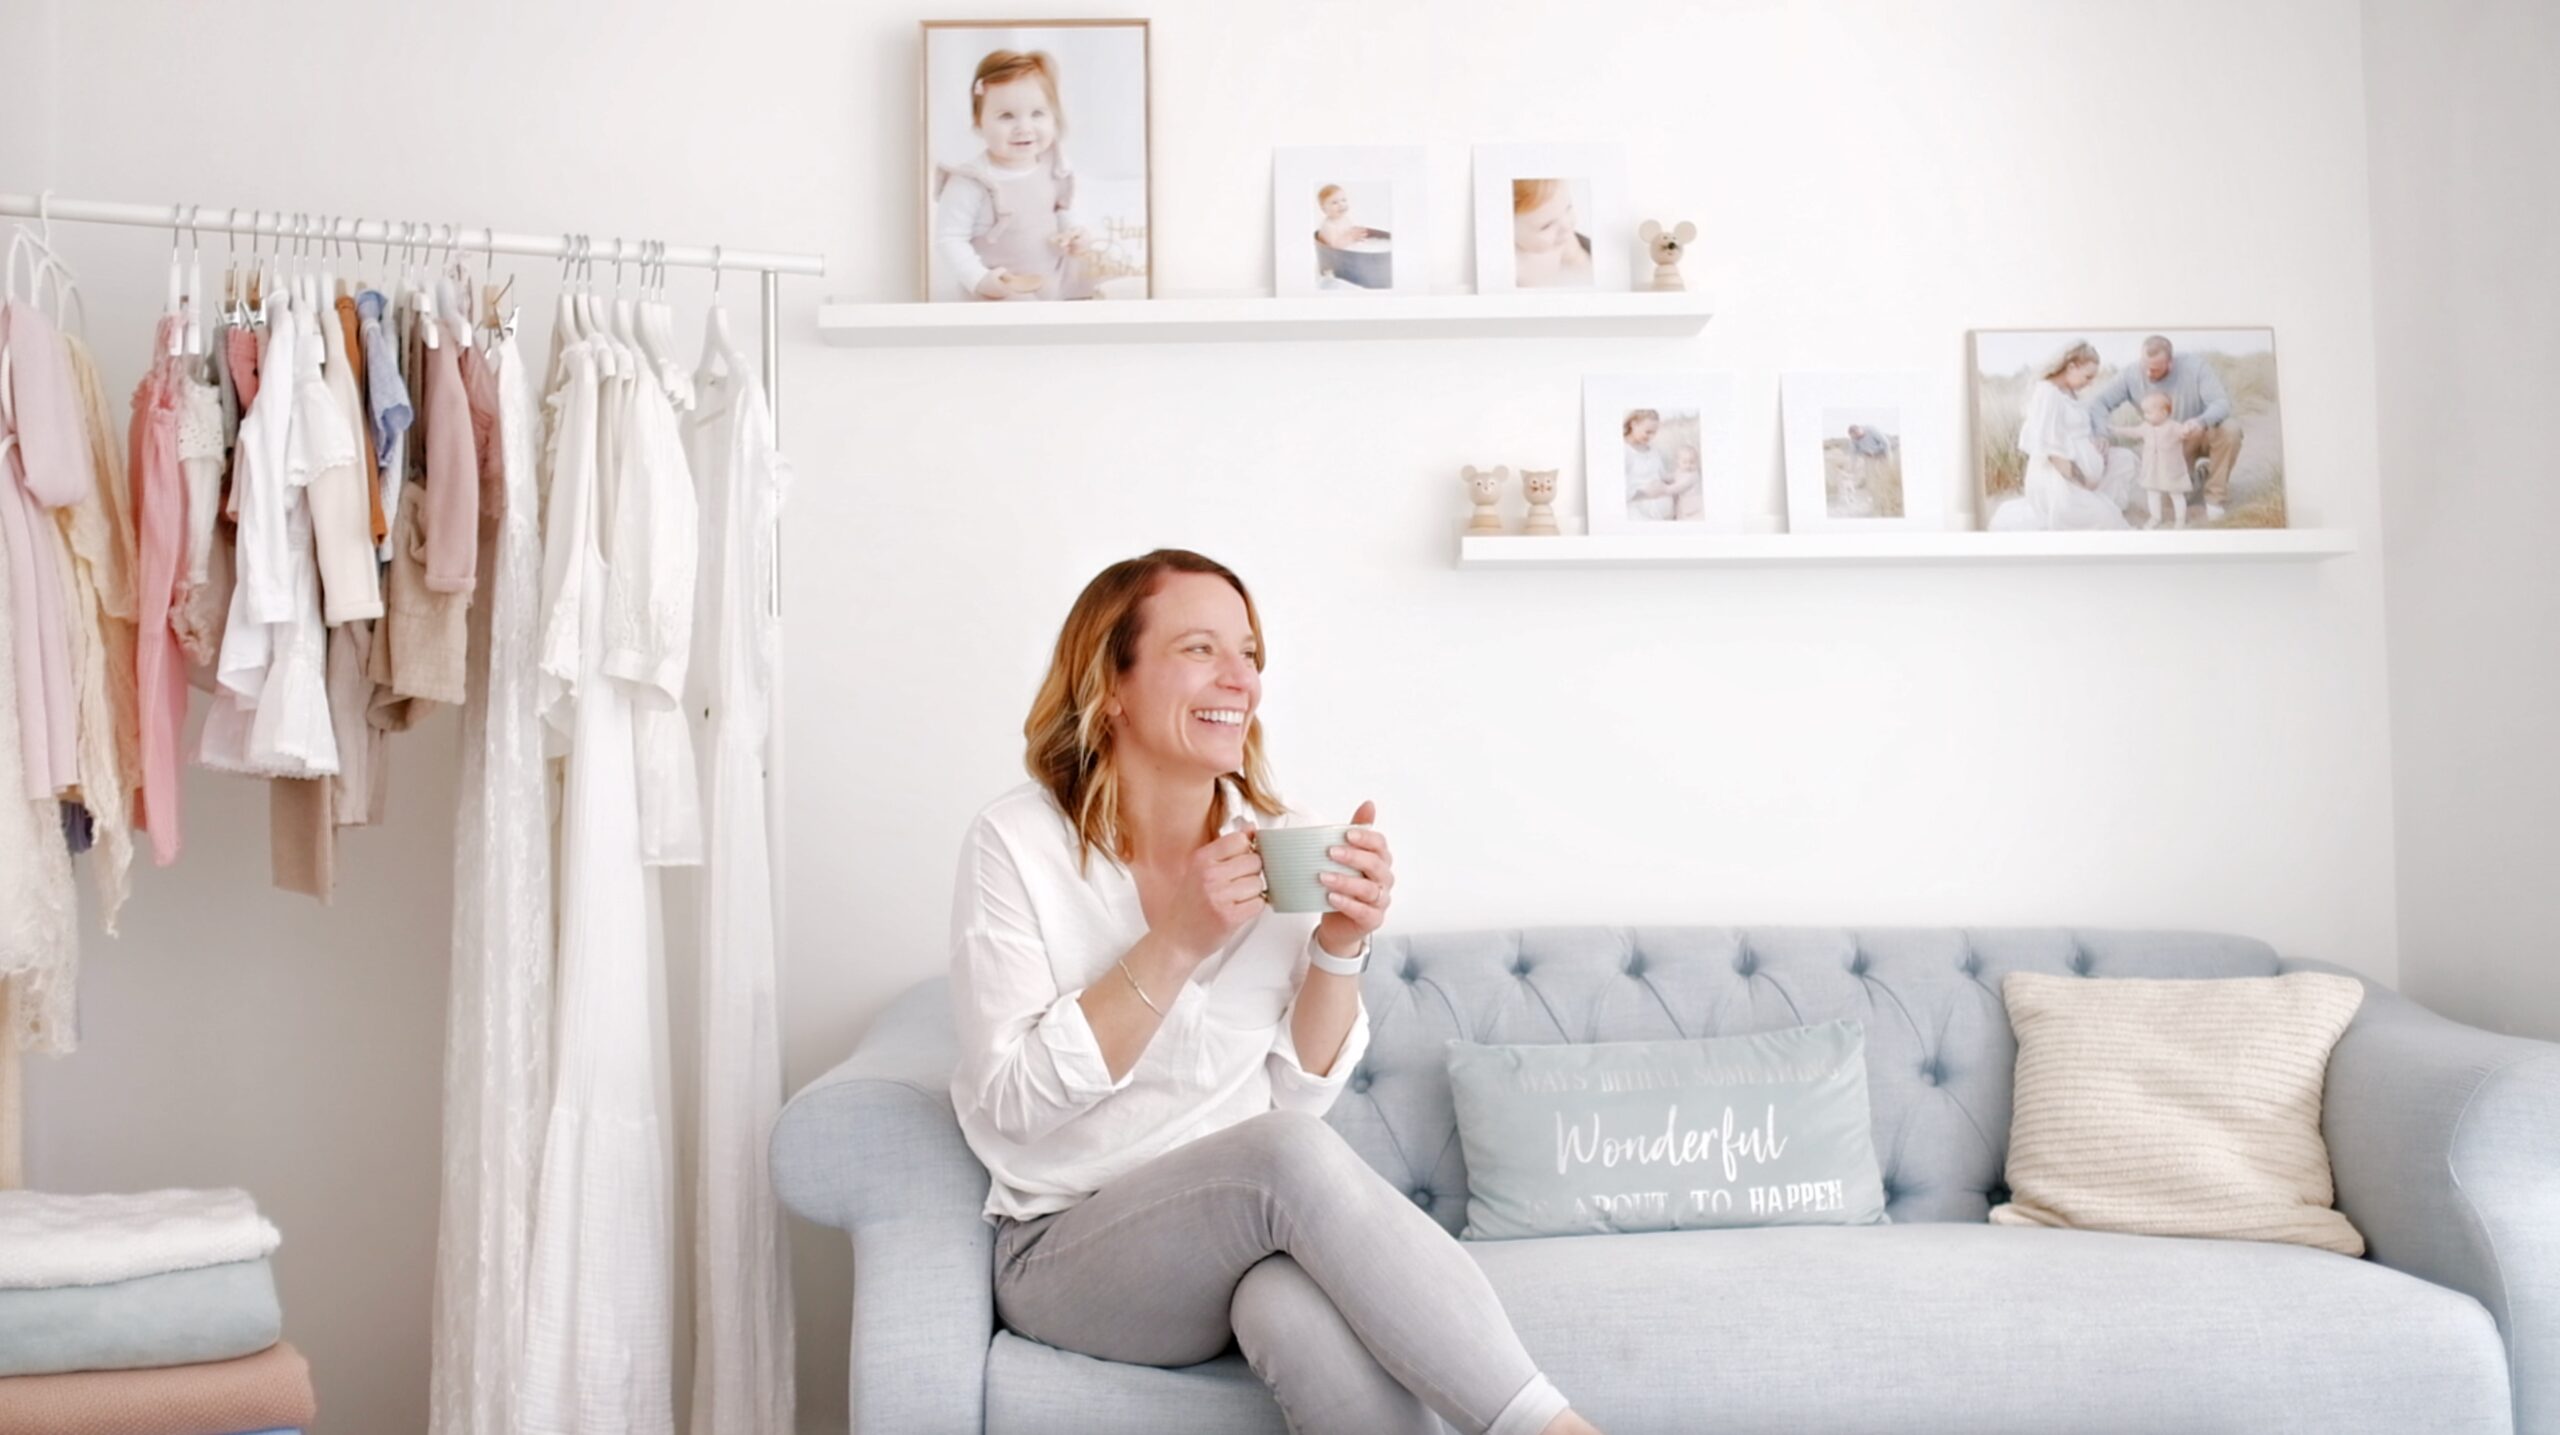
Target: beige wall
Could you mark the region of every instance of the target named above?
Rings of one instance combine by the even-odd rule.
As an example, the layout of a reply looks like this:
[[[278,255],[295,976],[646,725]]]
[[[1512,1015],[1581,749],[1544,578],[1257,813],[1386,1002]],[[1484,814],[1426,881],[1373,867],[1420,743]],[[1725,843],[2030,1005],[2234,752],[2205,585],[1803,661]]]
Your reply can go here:
[[[1427,143],[1443,283],[1462,282],[1470,141],[1625,138],[1640,213],[1701,224],[1690,281],[1718,295],[1719,318],[1696,340],[1566,340],[863,353],[820,347],[810,317],[821,294],[905,298],[914,270],[914,7],[818,0],[374,7],[302,0],[134,8],[1,0],[0,58],[51,45],[50,141],[0,126],[1,185],[112,199],[263,205],[827,251],[831,278],[786,286],[784,437],[800,468],[788,526],[787,1043],[794,1086],[838,1060],[891,995],[940,968],[957,834],[975,807],[1018,778],[1019,721],[1067,601],[1103,563],[1166,542],[1210,551],[1253,583],[1270,630],[1266,715],[1286,796],[1319,811],[1373,799],[1400,852],[1403,930],[1587,921],[2067,922],[2230,929],[2397,978],[2361,20],[2337,0],[2151,4],[2136,25],[2120,0],[1826,4],[1161,3],[1154,15],[1162,285],[1173,292],[1267,287],[1272,143]],[[2356,530],[2367,551],[2323,564],[1506,573],[1455,570],[1461,464],[1563,465],[1578,509],[1579,385],[1585,373],[1700,366],[1739,375],[1742,484],[1778,506],[1777,376],[1793,368],[1917,369],[1961,435],[1965,331],[1973,325],[2266,323],[2278,332],[2295,521]],[[277,1215],[288,1330],[315,1358],[328,1433],[417,1429],[426,1393],[454,727],[442,721],[399,742],[389,827],[349,836],[341,900],[327,910],[266,890],[263,798],[232,779],[192,775],[189,856],[142,878],[123,941],[91,948],[82,1053],[31,1073],[34,1177],[57,1188],[240,1183]],[[119,392],[138,374],[166,236],[93,229],[76,236],[99,347]],[[848,1268],[840,1238],[797,1229],[803,1408],[841,1418]],[[551,274],[523,263],[518,284],[540,314]],[[679,1056],[691,1010],[677,961]],[[688,314],[707,283],[676,276]]]
[[[2560,885],[2552,878],[2560,853],[2560,621],[2560,454],[2549,434],[2560,381],[2560,39],[2560,7],[2543,0],[2366,0],[2378,424],[2382,465],[2403,989],[2438,1010],[2496,1030],[2560,1039]]]

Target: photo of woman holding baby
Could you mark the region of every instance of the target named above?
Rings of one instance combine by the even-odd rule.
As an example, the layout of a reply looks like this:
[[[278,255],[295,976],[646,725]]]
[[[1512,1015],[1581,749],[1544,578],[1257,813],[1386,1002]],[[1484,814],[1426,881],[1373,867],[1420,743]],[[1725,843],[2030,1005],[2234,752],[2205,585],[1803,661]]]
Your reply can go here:
[[[1147,26],[1145,21],[1061,21],[1025,26],[924,22],[924,289],[928,300],[962,302],[1147,297],[1150,291]]]

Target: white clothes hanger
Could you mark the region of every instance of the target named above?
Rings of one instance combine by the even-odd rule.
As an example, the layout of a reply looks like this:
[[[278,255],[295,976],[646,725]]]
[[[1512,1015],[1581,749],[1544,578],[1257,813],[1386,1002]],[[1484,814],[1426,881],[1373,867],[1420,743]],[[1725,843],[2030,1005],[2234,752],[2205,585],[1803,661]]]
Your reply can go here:
[[[207,348],[207,331],[205,313],[207,302],[201,246],[200,223],[200,206],[190,204],[188,208],[189,268],[184,345],[186,355],[203,356]]]
[[[416,307],[424,345],[429,350],[441,348],[440,325],[437,310],[437,297],[426,273],[427,267],[432,260],[433,225],[421,225],[427,239],[421,256],[414,261],[409,282],[416,297]]]
[[[46,307],[47,285],[51,286],[52,312],[57,324],[68,328],[75,305],[79,316],[79,331],[85,332],[85,301],[74,273],[53,246],[50,224],[49,190],[38,194],[39,230],[30,230],[23,224],[14,226],[5,281],[0,281],[0,296],[16,302],[20,297],[15,281],[16,261],[22,249],[28,254],[29,274],[23,302],[42,310]]]
[[[714,289],[707,313],[704,345],[707,357],[704,365],[717,375],[726,377],[746,373],[747,367],[735,344],[721,299],[722,280],[724,276],[722,247],[715,243],[713,250]]]

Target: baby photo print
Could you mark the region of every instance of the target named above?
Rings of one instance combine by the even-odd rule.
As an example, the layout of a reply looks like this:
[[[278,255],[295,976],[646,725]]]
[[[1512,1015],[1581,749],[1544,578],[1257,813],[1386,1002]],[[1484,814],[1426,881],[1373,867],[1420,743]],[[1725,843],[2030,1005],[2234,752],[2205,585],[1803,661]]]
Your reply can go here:
[[[924,290],[931,301],[970,302],[1142,298],[1151,295],[1150,238],[1148,27],[1144,20],[1066,20],[1029,23],[924,21],[922,84]]]
[[[1474,154],[1477,290],[1485,294],[1558,290],[1624,291],[1630,287],[1632,228],[1626,195],[1624,147],[1616,145],[1479,145]]]
[[[1274,291],[1281,297],[1342,296],[1429,292],[1425,155],[1419,146],[1281,148],[1274,152]]]

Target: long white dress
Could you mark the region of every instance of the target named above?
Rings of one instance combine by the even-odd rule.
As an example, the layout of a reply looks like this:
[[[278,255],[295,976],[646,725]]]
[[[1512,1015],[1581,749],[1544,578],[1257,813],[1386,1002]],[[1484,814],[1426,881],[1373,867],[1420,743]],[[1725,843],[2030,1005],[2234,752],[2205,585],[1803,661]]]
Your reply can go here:
[[[481,589],[468,610],[476,672],[461,717],[461,795],[457,818],[452,966],[445,1068],[444,1161],[434,1308],[430,1427],[434,1435],[513,1435],[524,1350],[535,1183],[549,1111],[553,942],[550,831],[534,669],[542,558],[536,484],[537,412],[532,379],[511,334],[497,349],[504,514],[494,531],[484,525],[477,568]]]
[[[2033,383],[2017,442],[2027,459],[2022,493],[1993,514],[1989,527],[1996,530],[2129,529],[2120,499],[2108,495],[2109,463],[2105,452],[2098,443],[2088,415],[2073,396],[2049,379]],[[2101,480],[2101,492],[2084,488],[2067,477],[2053,462],[2057,458],[2070,460],[2081,473]]]
[[[770,606],[776,575],[774,525],[791,470],[773,443],[770,412],[761,384],[741,366],[713,362],[694,377],[697,406],[685,427],[686,448],[701,505],[702,548],[688,712],[707,712],[706,861],[699,910],[702,1064],[696,1189],[695,1356],[691,1429],[699,1435],[751,1435],[794,1430],[793,1321],[784,1232],[764,1153],[784,1090],[778,1023],[773,884],[768,846],[765,765],[778,621]]]
[[[560,843],[558,1000],[553,1092],[536,1195],[521,1429],[529,1435],[665,1435],[673,1430],[671,1169],[664,1113],[667,1056],[655,874],[645,860],[631,682],[607,675],[606,657],[681,687],[691,628],[690,563],[683,591],[643,584],[638,608],[616,608],[613,569],[644,562],[614,539],[632,536],[618,518],[635,503],[694,542],[689,476],[650,459],[650,417],[634,411],[666,399],[652,377],[627,357],[616,362],[594,338],[564,350],[553,442],[544,571],[564,576],[545,618],[542,654],[546,714],[567,720],[568,748]],[[675,651],[649,645],[650,633],[672,638]]]

